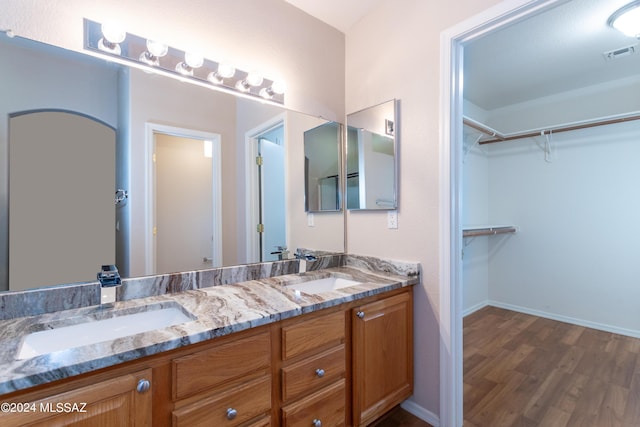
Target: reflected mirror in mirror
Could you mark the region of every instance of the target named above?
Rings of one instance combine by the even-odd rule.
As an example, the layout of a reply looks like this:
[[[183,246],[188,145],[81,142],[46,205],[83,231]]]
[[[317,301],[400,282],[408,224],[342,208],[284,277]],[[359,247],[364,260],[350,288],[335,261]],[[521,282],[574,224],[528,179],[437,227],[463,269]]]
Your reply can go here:
[[[2,58],[9,58],[0,69],[4,91],[0,101],[0,151],[23,156],[21,161],[32,162],[30,170],[8,160],[0,164],[0,290],[20,290],[65,283],[94,281],[101,264],[116,264],[123,278],[274,260],[279,259],[278,247],[302,247],[331,252],[344,252],[344,229],[341,215],[308,228],[304,206],[304,132],[328,124],[338,129],[338,124],[283,108],[184,83],[53,46],[15,37],[0,39]],[[20,153],[12,134],[20,128],[11,121],[37,115],[33,113],[79,118],[81,122],[99,123],[111,133],[108,152],[84,152],[86,147],[64,148],[52,138],[53,125],[25,125],[43,130],[46,135],[28,137],[33,144],[28,152]],[[20,195],[13,173],[26,172],[32,188]],[[12,263],[19,260],[25,270],[39,270],[44,274],[38,278],[23,275]],[[54,153],[70,162],[66,167],[55,158]],[[94,140],[94,136],[82,136],[75,143]],[[24,219],[20,233],[14,229],[19,218]],[[66,212],[63,219],[54,217],[52,212]],[[338,132],[334,134],[334,146],[339,145]],[[256,157],[266,159],[260,169]],[[50,164],[40,167],[35,159]],[[101,187],[88,182],[99,179]],[[20,199],[32,203],[18,205]]]
[[[347,115],[347,154],[346,201],[347,209],[354,210],[391,210],[397,208],[397,153],[398,141],[396,129],[398,124],[397,117],[397,100],[393,100]]]
[[[341,210],[340,169],[340,139],[342,127],[336,123],[327,123],[304,132],[305,208],[306,212],[337,211]]]

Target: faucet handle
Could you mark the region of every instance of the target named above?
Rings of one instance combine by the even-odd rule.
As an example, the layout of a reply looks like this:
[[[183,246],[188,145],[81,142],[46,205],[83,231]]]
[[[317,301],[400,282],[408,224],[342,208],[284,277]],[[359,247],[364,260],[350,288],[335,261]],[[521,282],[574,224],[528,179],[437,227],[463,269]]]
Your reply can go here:
[[[102,265],[101,271],[97,273],[97,279],[102,287],[107,287],[120,285],[122,282],[118,270],[115,265]]]

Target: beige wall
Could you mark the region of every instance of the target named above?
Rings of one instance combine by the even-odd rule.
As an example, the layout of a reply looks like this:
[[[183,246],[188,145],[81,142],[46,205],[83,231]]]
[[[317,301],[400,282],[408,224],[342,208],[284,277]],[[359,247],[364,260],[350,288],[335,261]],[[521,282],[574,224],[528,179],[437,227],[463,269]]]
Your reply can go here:
[[[422,284],[415,289],[415,391],[412,400],[423,408],[435,414],[439,413],[439,263],[439,156],[440,32],[500,2],[496,0],[455,0],[444,2],[421,0],[382,0],[377,8],[346,33],[346,112],[353,112],[397,97],[400,101],[400,145],[398,230],[386,229],[387,213],[348,212],[348,252],[404,260],[420,261],[422,265]]]

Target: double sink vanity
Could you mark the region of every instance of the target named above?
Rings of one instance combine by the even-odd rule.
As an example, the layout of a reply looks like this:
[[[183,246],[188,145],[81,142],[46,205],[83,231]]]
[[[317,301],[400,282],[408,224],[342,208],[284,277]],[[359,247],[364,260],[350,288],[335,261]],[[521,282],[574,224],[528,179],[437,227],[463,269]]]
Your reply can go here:
[[[0,414],[2,426],[37,425],[69,425],[80,421],[80,425],[267,426],[316,426],[367,425],[411,395],[413,386],[412,323],[412,285],[419,283],[419,265],[351,255],[321,255],[312,270],[298,274],[298,260],[291,260],[123,280],[115,305],[106,307],[99,304],[100,285],[96,282],[66,287],[51,287],[32,292],[69,293],[50,298],[77,302],[78,307],[48,312],[35,304],[21,316],[0,321],[1,340],[0,391],[6,406]],[[17,297],[29,298],[29,291],[2,295],[4,307]],[[84,292],[89,298],[76,297]]]

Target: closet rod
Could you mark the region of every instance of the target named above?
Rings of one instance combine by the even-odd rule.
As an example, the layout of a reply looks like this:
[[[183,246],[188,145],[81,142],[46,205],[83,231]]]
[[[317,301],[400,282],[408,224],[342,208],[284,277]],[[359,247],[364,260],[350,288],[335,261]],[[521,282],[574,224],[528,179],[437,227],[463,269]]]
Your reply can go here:
[[[492,226],[488,227],[471,228],[463,229],[463,237],[489,236],[493,235],[509,233],[516,233],[518,229],[514,226]]]
[[[483,145],[493,143],[540,136],[544,134],[554,133],[558,133],[588,128],[637,120],[640,120],[640,114],[633,115],[608,119],[597,120],[580,124],[564,126],[516,134],[506,135],[501,134],[493,129],[465,117],[463,119],[464,124],[488,135],[493,138],[481,140],[477,143]]]

